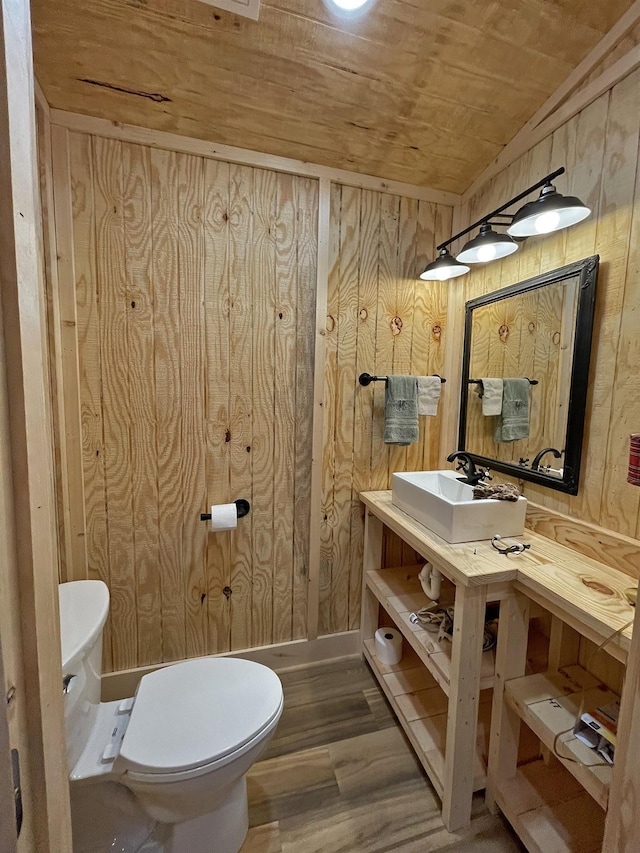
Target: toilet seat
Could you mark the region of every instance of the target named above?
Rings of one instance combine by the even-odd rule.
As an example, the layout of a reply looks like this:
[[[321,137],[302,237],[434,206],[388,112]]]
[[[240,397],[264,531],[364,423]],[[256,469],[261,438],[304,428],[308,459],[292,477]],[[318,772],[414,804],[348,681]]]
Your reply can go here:
[[[282,687],[277,675],[266,667],[250,661],[228,658],[204,658],[169,666],[144,676],[140,681],[128,727],[124,736],[114,770],[142,782],[179,781],[201,775],[234,760],[248,750],[275,728],[281,713],[283,700]]]
[[[240,749],[220,759],[210,763],[201,765],[182,771],[166,773],[124,770],[123,783],[128,784],[132,782],[137,782],[147,784],[170,783],[184,782],[214,772],[235,761],[241,757],[270,735],[277,725],[280,715],[280,710],[270,725],[260,732]]]

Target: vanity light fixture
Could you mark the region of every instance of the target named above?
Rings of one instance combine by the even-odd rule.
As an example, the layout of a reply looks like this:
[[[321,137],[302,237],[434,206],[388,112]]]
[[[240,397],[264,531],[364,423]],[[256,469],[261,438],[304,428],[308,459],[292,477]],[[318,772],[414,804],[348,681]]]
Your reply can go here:
[[[467,265],[457,260],[450,254],[446,248],[442,248],[437,259],[429,264],[419,276],[421,280],[428,280],[445,281],[468,273],[470,269]]]
[[[469,273],[469,264],[484,263],[508,256],[517,250],[519,241],[531,236],[549,233],[568,227],[581,221],[591,214],[591,210],[576,196],[563,196],[551,182],[566,171],[562,166],[482,218],[437,246],[439,257],[428,265],[420,275],[420,279],[443,281]],[[477,236],[466,243],[455,260],[448,250],[449,245],[479,227],[480,231]],[[540,197],[523,205],[515,214],[504,213],[505,209],[520,201],[532,192],[541,188]],[[501,224],[492,221],[497,217],[506,220],[507,234],[496,232],[491,226]]]
[[[466,264],[484,263],[507,256],[518,250],[518,244],[507,234],[496,232],[488,222],[484,222],[480,227],[479,234],[464,245],[463,249],[457,256],[457,260]]]
[[[528,202],[515,213],[511,224],[507,229],[507,233],[515,237],[525,237],[554,232],[578,223],[588,217],[592,211],[576,196],[565,196],[558,192],[550,181],[543,186],[538,200]]]

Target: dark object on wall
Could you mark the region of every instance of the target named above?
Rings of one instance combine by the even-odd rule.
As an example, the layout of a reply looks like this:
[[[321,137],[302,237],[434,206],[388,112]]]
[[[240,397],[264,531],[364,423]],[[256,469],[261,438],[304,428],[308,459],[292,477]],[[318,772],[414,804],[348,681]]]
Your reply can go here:
[[[241,518],[245,516],[249,513],[250,509],[250,503],[245,499],[240,499],[233,501],[236,505],[237,513],[237,517]],[[200,518],[201,521],[207,521],[211,520],[211,513],[201,513]]]
[[[365,387],[374,382],[382,381],[386,383],[388,377],[384,376],[377,376],[366,373],[362,373],[359,377],[359,384]],[[441,384],[446,383],[446,379],[442,378],[437,374],[433,374],[440,379]]]
[[[458,449],[467,452],[477,465],[488,466],[495,470],[557,490],[576,495],[578,491],[587,391],[599,256],[595,255],[582,260],[466,302],[465,330],[462,375],[462,384]],[[575,331],[568,397],[564,402],[567,413],[567,421],[563,473],[562,478],[475,453],[469,445],[467,427],[473,319],[474,310],[523,293],[568,281],[573,278],[578,280],[577,301],[574,325]]]

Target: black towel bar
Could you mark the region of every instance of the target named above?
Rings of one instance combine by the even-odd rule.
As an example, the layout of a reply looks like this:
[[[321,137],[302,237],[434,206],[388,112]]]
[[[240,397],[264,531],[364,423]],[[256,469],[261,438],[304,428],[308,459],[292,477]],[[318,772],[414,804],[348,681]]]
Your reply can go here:
[[[359,377],[359,383],[363,386],[367,386],[373,382],[382,381],[386,383],[388,377],[384,376],[375,376],[368,373],[362,373]],[[443,385],[446,381],[446,379],[441,377],[437,374],[433,375],[440,379],[440,381]]]
[[[483,380],[479,379],[469,379],[467,384],[481,384]],[[525,379],[531,384],[529,385],[535,385],[539,384],[538,380],[533,380],[528,377],[522,377]]]

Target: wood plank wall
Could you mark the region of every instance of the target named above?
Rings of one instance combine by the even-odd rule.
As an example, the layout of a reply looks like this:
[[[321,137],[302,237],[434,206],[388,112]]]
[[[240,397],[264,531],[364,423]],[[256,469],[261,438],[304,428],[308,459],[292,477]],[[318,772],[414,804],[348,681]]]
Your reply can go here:
[[[87,565],[67,566],[67,577],[101,577],[112,593],[111,617],[106,632],[106,671],[304,638],[307,633],[309,530],[318,191],[317,181],[54,127],[53,151],[60,299],[71,291],[70,314],[60,324],[73,332],[66,348],[77,361],[78,378],[63,399],[68,410],[80,405],[82,429],[81,482],[71,489],[70,503],[85,516]],[[443,373],[448,286],[416,280],[451,225],[451,207],[336,184],[332,186],[326,347],[319,634],[358,628],[364,514],[357,495],[363,489],[388,488],[392,471],[435,467],[440,443],[440,416],[421,419],[420,441],[408,448],[389,448],[382,444],[384,385],[359,386],[358,373]],[[210,503],[249,498],[253,510],[232,535],[208,536],[198,516]],[[386,562],[416,561],[395,536],[386,541]]]
[[[430,203],[333,184],[331,198],[330,265],[326,346],[323,479],[320,590],[320,634],[356,628],[359,622],[363,536],[363,508],[357,497],[361,490],[390,488],[392,472],[437,467],[440,438],[440,409],[437,417],[420,417],[420,441],[406,448],[384,446],[384,383],[361,387],[358,382],[359,373],[385,374],[443,374],[448,287],[437,282],[422,283],[416,277],[435,255],[435,246],[451,228],[451,208]],[[405,557],[400,541],[393,537],[387,541],[387,561],[399,565]],[[442,399],[446,398],[447,386],[443,386]]]
[[[48,357],[47,370],[50,389],[50,397],[47,403],[50,410],[53,445],[56,523],[58,538],[56,576],[61,579],[67,577],[67,526],[64,522],[63,463],[62,452],[65,444],[60,439],[60,426],[58,408],[59,399],[56,354],[56,302],[57,290],[53,283],[57,281],[55,255],[55,218],[52,206],[53,193],[51,163],[51,129],[48,113],[37,98],[35,103],[36,137],[38,160],[38,177],[41,211],[41,255],[43,290],[46,305],[45,322],[47,341],[46,353]]]
[[[510,258],[478,270],[461,280],[455,299],[459,311],[465,300],[596,253],[601,256],[590,370],[581,478],[578,496],[570,496],[531,484],[524,484],[524,493],[539,505],[640,540],[640,489],[626,483],[629,433],[640,432],[640,176],[639,172],[640,106],[640,71],[635,71],[501,173],[466,204],[462,212],[463,222],[471,222],[560,165],[565,165],[568,173],[557,181],[558,190],[578,195],[594,210],[592,216],[584,222],[556,235],[532,239]],[[595,646],[583,638],[580,644],[580,661],[618,692],[622,683],[622,667],[604,653],[594,657]]]
[[[578,496],[569,496],[535,485],[525,484],[525,494],[540,505],[636,538],[640,537],[640,490],[626,483],[629,434],[640,431],[640,286],[638,276],[640,265],[640,179],[638,175],[640,124],[640,71],[635,71],[501,173],[467,203],[463,219],[469,223],[558,166],[565,165],[568,173],[557,180],[558,190],[576,194],[592,207],[593,215],[578,226],[547,237],[531,238],[515,255],[477,270],[460,280],[456,301],[460,302],[596,253],[601,257],[593,341],[580,488]]]
[[[88,574],[106,581],[112,594],[105,667],[114,670],[297,639],[306,636],[307,560],[309,531],[313,361],[318,181],[57,129],[54,138],[54,163],[63,163],[55,175],[56,210],[69,210],[70,233],[58,233],[61,258],[70,246],[72,280],[60,283],[75,290]],[[234,533],[212,536],[198,516],[211,505],[239,498],[249,499],[252,509]]]
[[[86,538],[90,572],[111,582],[116,636],[109,640],[111,669],[305,636],[311,401],[317,190],[316,182],[62,130],[69,183],[56,174],[56,204],[70,207],[69,234],[57,215],[58,244],[71,243],[82,407]],[[570,231],[530,241],[516,255],[447,285],[417,283],[415,276],[451,229],[451,208],[334,184],[331,199],[330,270],[326,341],[319,633],[357,627],[363,515],[356,495],[363,489],[388,488],[392,471],[438,467],[441,411],[459,406],[444,387],[439,417],[422,420],[419,444],[403,450],[382,445],[384,387],[357,385],[359,372],[444,373],[444,346],[455,369],[460,344],[446,335],[465,300],[597,252],[602,257],[590,382],[581,491],[576,498],[528,484],[524,492],[541,506],[635,537],[640,536],[640,493],[625,480],[628,433],[640,429],[637,359],[639,322],[637,181],[640,79],[636,71],[494,179],[458,212],[461,222],[472,220],[561,163],[569,170],[557,184],[590,202],[595,215]],[[194,517],[208,501],[252,497],[254,510],[232,537],[207,539]],[[397,539],[388,539],[387,563],[411,559]],[[254,269],[269,283],[268,297],[256,284]],[[283,623],[277,607],[285,599],[292,604]],[[106,446],[121,446],[123,452],[107,461]],[[444,437],[442,447],[456,447],[454,434]],[[229,601],[221,592],[227,584],[234,590]],[[187,483],[189,495],[174,486]]]

